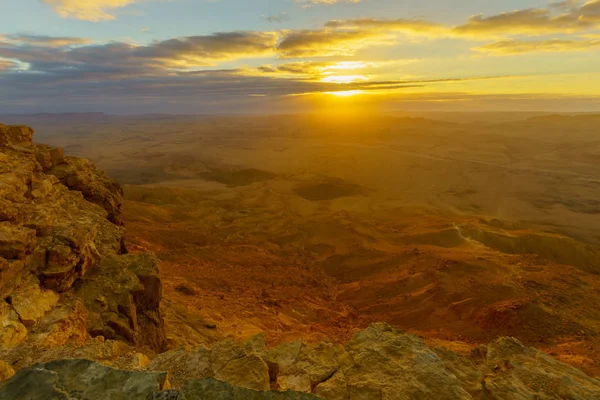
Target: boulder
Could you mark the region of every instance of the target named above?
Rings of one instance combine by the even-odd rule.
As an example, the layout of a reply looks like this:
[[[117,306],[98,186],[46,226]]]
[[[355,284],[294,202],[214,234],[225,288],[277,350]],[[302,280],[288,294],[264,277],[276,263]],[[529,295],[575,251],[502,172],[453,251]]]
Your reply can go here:
[[[27,327],[33,326],[49,311],[58,303],[59,296],[53,291],[40,288],[39,283],[35,277],[29,276],[15,292],[8,298],[13,309],[16,313],[21,323]]]
[[[0,381],[3,381],[8,379],[13,376],[14,376],[15,372],[13,368],[5,362],[1,360],[0,361]]]
[[[159,355],[151,361],[147,368],[150,371],[169,371],[169,380],[174,388],[180,388],[186,380],[200,379],[213,376],[211,364],[211,352],[209,348],[202,346],[188,352],[184,349],[180,349],[168,351]]]
[[[38,162],[45,171],[57,166],[63,162],[64,158],[64,153],[63,149],[51,147],[51,146],[36,144],[34,147],[35,157]]]
[[[228,382],[232,385],[255,390],[270,390],[270,381],[269,368],[267,364],[262,358],[255,354],[248,354],[239,358],[235,358],[231,360],[219,370],[215,372],[215,377],[220,380]]]
[[[0,349],[10,349],[24,342],[28,332],[26,327],[21,322],[18,317],[18,316],[11,306],[4,301],[0,301]]]
[[[82,299],[89,313],[88,330],[91,336],[103,336],[108,339],[122,340],[140,346],[146,346],[155,351],[162,351],[165,345],[165,338],[164,327],[159,305],[162,294],[162,286],[158,272],[158,260],[153,256],[148,254],[120,255],[115,255],[104,258],[99,265],[83,277],[76,293]]]
[[[273,391],[258,391],[245,388],[237,387],[231,385],[213,378],[207,378],[200,380],[194,380],[186,382],[181,389],[178,400],[318,400],[316,396],[309,394],[290,391],[281,392]]]
[[[131,372],[117,370],[86,360],[60,360],[47,363],[41,363],[19,371],[11,378],[0,383],[0,400],[37,399],[61,399],[102,400],[106,399],[121,400],[145,400],[154,393],[168,388],[167,378],[165,373]]]
[[[118,225],[122,225],[121,210],[123,191],[119,184],[114,180],[108,177],[87,160],[71,157],[63,157],[60,163],[47,171],[48,173],[54,175],[66,186],[70,189],[81,192],[87,200],[102,207],[108,214],[108,219],[112,222]]]
[[[7,259],[21,259],[31,252],[36,242],[36,235],[35,230],[29,229],[24,227],[16,226],[6,223],[0,223],[0,257]]]
[[[32,139],[34,131],[30,128],[26,126],[8,126],[0,124],[0,146],[13,145],[29,145],[32,143]]]

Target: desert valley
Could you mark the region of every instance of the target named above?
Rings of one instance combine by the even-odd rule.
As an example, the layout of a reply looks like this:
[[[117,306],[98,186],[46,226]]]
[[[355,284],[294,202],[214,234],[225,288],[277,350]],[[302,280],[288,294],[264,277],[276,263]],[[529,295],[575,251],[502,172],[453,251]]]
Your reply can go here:
[[[596,136],[600,123],[598,114],[517,116],[511,120],[502,115],[482,123],[476,114],[457,114],[445,121],[443,115],[393,116],[372,115],[184,116],[151,115],[122,117],[97,114],[2,116],[4,123],[25,123],[36,128],[35,141],[63,148],[67,155],[87,158],[123,186],[122,219],[126,228],[125,245],[130,254],[155,253],[163,289],[160,311],[164,319],[165,343],[146,355],[151,358],[164,351],[211,346],[231,337],[240,342],[263,334],[267,349],[301,340],[309,346],[325,343],[341,346],[373,323],[384,323],[422,338],[427,346],[446,349],[468,358],[483,345],[502,337],[512,337],[594,377],[600,373],[600,142]],[[17,369],[29,366],[33,359],[12,351],[3,357]],[[519,398],[487,395],[464,387],[475,398]],[[280,389],[302,390],[302,385],[289,383]],[[172,365],[175,383],[183,382]]]

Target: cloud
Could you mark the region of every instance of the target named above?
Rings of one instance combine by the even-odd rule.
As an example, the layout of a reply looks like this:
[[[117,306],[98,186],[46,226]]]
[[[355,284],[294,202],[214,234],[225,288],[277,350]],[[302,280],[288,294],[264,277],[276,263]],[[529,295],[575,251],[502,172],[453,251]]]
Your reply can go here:
[[[449,37],[475,39],[494,37],[504,37],[517,35],[532,36],[540,36],[550,34],[568,34],[600,28],[600,0],[593,0],[582,4],[580,0],[567,0],[551,4],[549,8],[535,8],[512,11],[489,16],[477,15],[468,18],[464,24],[456,26],[448,26],[421,19],[376,19],[370,18],[343,20],[334,20],[327,22],[325,26],[330,29],[377,30],[384,32],[396,32],[435,37]]]
[[[103,74],[115,74],[122,75],[144,73],[150,71],[172,69],[186,69],[213,65],[219,61],[258,57],[273,55],[278,38],[277,33],[267,32],[224,32],[210,35],[183,37],[156,42],[143,46],[120,42],[97,45],[87,45],[72,47],[41,47],[24,43],[17,44],[5,42],[0,44],[0,57],[17,60],[29,64],[32,71],[52,73],[63,70],[68,70],[74,73],[91,73],[95,76],[103,76]],[[47,42],[53,42],[52,38],[48,38]]]
[[[134,57],[161,60],[168,64],[180,67],[189,67],[209,65],[217,60],[229,60],[273,55],[278,39],[278,34],[274,32],[253,32],[240,31],[217,33],[210,35],[188,37],[171,39],[145,46],[135,47],[132,51]]]
[[[262,19],[270,23],[281,23],[285,21],[289,21],[290,19],[289,15],[285,12],[282,12],[278,14],[265,16],[265,15],[261,16]]]
[[[58,14],[61,18],[73,18],[95,22],[112,20],[116,17],[108,11],[124,7],[137,2],[137,0],[43,0],[43,2],[51,6]]]
[[[512,55],[537,52],[556,52],[577,51],[588,50],[600,47],[600,39],[574,40],[551,39],[551,40],[528,41],[510,40],[505,40],[492,43],[476,48],[475,50],[494,55]]]
[[[394,43],[392,38],[388,35],[377,31],[367,30],[342,31],[329,29],[323,29],[321,30],[307,30],[291,31],[286,33],[281,40],[277,48],[280,58],[302,58],[317,57],[350,56],[355,54],[360,49],[375,45],[389,45]]]
[[[338,78],[345,78],[351,76],[359,76],[366,78],[377,71],[387,67],[394,67],[411,64],[417,62],[417,59],[402,59],[404,60],[370,61],[307,61],[291,62],[275,65],[269,64],[260,66],[256,68],[243,67],[239,69],[239,73],[246,76],[264,76],[285,77],[298,79],[321,80],[328,78],[333,82]]]
[[[568,1],[554,4],[551,8],[558,9],[563,12],[555,15],[551,9],[526,9],[503,13],[487,17],[481,15],[471,16],[465,24],[454,28],[453,32],[460,35],[516,35],[539,36],[551,33],[573,33],[597,28],[600,23],[600,0],[594,0],[579,6],[579,1]]]
[[[447,34],[450,29],[442,25],[419,19],[397,19],[393,20],[383,19],[354,19],[350,20],[333,20],[326,23],[325,27],[332,29],[360,29],[379,30],[427,35],[440,35]]]
[[[203,70],[173,69],[178,66],[202,63],[229,57],[246,57],[275,51],[278,35],[253,32],[233,32],[211,35],[180,38],[139,46],[128,43],[115,43],[60,47],[43,47],[26,44],[0,43],[0,88],[0,107],[5,110],[52,109],[56,104],[57,110],[79,110],[83,108],[122,111],[127,107],[135,107],[140,112],[146,104],[183,106],[200,105],[204,106],[221,102],[226,107],[249,97],[275,97],[346,90],[359,90],[365,92],[378,92],[434,85],[445,82],[480,78],[447,78],[424,80],[349,81],[325,80],[320,78],[345,74],[360,74],[371,68],[378,68],[381,64],[357,61],[325,62],[318,61],[290,62],[272,66],[263,66],[255,69]],[[60,92],[60,104],[54,102]]]
[[[4,71],[10,70],[16,68],[17,66],[18,65],[14,62],[13,61],[0,59],[0,73]]]
[[[55,37],[39,35],[17,34],[11,34],[3,37],[4,40],[20,44],[25,44],[33,46],[48,47],[54,48],[72,46],[81,45],[91,43],[91,40],[86,38],[70,37]]]

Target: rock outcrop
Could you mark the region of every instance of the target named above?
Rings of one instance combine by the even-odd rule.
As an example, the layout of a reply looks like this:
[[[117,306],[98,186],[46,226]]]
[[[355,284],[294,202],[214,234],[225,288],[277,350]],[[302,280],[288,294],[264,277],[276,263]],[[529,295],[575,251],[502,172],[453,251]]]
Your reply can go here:
[[[254,389],[264,389],[268,381],[272,389],[311,393],[328,400],[381,399],[397,400],[422,399],[450,400],[465,399],[600,399],[600,379],[590,377],[573,367],[558,361],[539,351],[525,346],[515,338],[501,338],[485,346],[481,346],[469,355],[460,355],[446,349],[429,347],[418,337],[404,333],[386,324],[380,323],[356,334],[345,346],[330,344],[309,345],[300,340],[270,349],[264,348],[261,336],[237,345],[231,340],[216,344],[209,348],[200,348],[189,352],[182,350],[163,353],[153,360],[146,369],[153,371],[169,371],[172,383],[175,388],[185,385],[185,381],[212,377],[239,386]]]
[[[0,358],[22,368],[27,349],[42,359],[44,351],[70,344],[98,343],[93,338],[120,341],[151,353],[161,351],[165,343],[164,329],[159,307],[162,290],[157,260],[150,254],[127,255],[124,243],[124,231],[120,217],[122,190],[116,182],[106,176],[87,161],[64,156],[62,150],[32,143],[33,132],[30,128],[0,125]]]
[[[120,371],[86,360],[65,360],[39,364],[19,371],[9,379],[0,384],[0,399],[77,398],[91,400],[102,399],[209,400],[280,400],[290,399],[305,400],[321,398],[330,400],[495,399],[511,400],[524,399],[600,399],[600,381],[523,344],[512,338],[501,338],[466,355],[460,355],[446,349],[428,347],[416,336],[403,333],[386,324],[375,324],[356,335],[344,346],[330,344],[308,345],[301,341],[285,344],[271,349],[265,348],[262,335],[237,345],[230,340],[192,351],[170,351],[155,358],[144,371]]]
[[[0,383],[0,400],[27,399],[63,399],[102,400],[106,399],[123,400],[283,400],[310,400],[318,398],[308,394],[289,391],[285,392],[258,391],[236,387],[213,378],[189,381],[184,384],[180,391],[170,390],[166,373],[155,373],[117,370],[86,360],[60,360],[47,363],[37,364],[29,368],[18,371],[10,380]]]

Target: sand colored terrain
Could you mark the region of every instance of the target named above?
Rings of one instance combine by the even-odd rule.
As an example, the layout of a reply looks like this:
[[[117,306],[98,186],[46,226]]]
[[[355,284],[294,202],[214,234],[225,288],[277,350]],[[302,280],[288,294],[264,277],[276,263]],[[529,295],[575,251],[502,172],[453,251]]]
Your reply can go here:
[[[130,251],[153,251],[159,256],[165,289],[163,305],[168,339],[173,347],[214,341],[230,334],[241,338],[264,330],[272,344],[300,336],[311,342],[327,338],[342,342],[371,322],[384,321],[421,336],[428,341],[466,352],[499,336],[512,336],[596,375],[600,373],[600,256],[600,143],[595,135],[600,124],[598,116],[542,117],[513,122],[463,123],[406,118],[251,117],[156,117],[108,117],[68,125],[62,120],[38,130],[43,140],[90,159],[126,185],[124,211]]]

